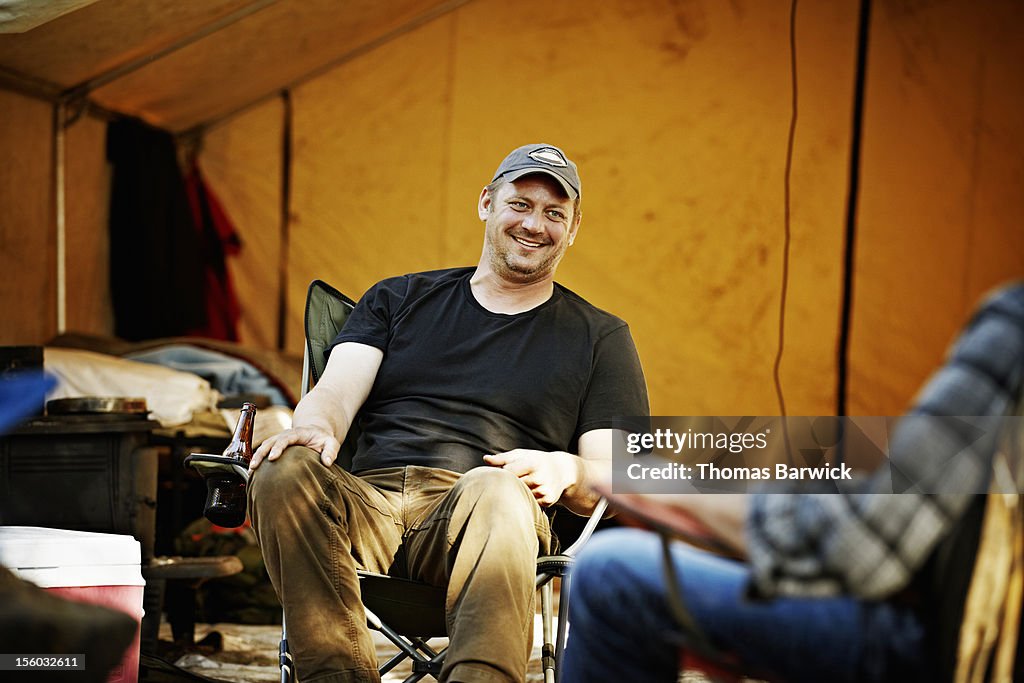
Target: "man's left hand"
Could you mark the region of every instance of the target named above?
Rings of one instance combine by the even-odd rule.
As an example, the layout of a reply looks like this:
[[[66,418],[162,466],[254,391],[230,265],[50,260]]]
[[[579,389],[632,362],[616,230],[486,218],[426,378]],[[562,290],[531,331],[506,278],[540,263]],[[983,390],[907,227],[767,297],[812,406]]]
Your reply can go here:
[[[565,490],[577,484],[580,476],[580,469],[577,456],[563,452],[548,452],[525,449],[516,449],[507,452],[484,456],[485,462],[490,465],[503,468],[515,475],[526,484],[539,504],[545,508],[558,502]]]

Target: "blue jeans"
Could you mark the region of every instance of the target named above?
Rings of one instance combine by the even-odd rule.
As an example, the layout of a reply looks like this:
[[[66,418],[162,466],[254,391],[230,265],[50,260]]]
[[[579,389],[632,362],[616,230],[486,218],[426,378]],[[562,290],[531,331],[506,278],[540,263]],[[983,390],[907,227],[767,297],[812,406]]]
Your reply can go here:
[[[684,601],[695,622],[717,649],[739,657],[745,670],[791,683],[810,682],[925,681],[934,679],[924,656],[925,629],[914,611],[885,602],[866,602],[847,597],[819,598],[784,598],[757,602],[746,595],[750,569],[746,565],[675,543],[672,551]],[[597,534],[580,555],[572,573],[569,638],[561,680],[566,683],[677,681],[681,653],[689,639],[672,615],[666,597],[661,541],[654,533],[629,529],[614,529]]]

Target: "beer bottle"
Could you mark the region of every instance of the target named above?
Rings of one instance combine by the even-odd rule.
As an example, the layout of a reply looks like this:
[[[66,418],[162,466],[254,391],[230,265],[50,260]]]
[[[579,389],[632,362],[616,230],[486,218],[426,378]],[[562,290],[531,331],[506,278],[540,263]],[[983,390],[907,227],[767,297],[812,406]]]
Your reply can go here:
[[[246,401],[242,406],[239,418],[234,430],[231,441],[224,451],[223,455],[240,460],[239,464],[247,469],[252,457],[252,441],[255,415],[257,410],[255,404]]]
[[[245,522],[247,498],[246,494],[247,484],[245,478],[226,467],[207,477],[208,494],[204,514],[206,518],[214,524],[222,527],[231,528],[240,526]],[[246,471],[252,456],[252,439],[256,405],[247,402],[243,406],[230,443],[222,454],[229,459]]]

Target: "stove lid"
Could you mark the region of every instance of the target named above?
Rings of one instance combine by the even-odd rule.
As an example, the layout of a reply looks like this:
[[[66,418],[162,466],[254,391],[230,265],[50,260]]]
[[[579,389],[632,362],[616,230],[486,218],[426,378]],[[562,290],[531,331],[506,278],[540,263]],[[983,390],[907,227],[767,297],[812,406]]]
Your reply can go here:
[[[148,415],[146,399],[141,397],[91,397],[82,397],[64,398],[51,400],[46,403],[46,410],[49,415],[109,414],[126,415]]]

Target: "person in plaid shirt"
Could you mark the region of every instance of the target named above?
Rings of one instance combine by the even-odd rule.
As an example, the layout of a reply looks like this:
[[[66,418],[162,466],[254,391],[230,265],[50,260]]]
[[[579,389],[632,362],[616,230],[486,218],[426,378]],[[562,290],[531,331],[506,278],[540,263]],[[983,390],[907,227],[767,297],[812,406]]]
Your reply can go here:
[[[582,552],[572,574],[571,630],[562,678],[565,683],[609,681],[676,681],[681,649],[726,654],[741,670],[784,681],[934,681],[949,677],[955,661],[956,639],[966,586],[970,580],[985,501],[997,448],[1003,426],[1018,427],[1020,419],[1006,419],[1018,407],[1024,372],[1024,283],[997,290],[983,303],[953,347],[947,361],[927,383],[891,437],[891,467],[827,495],[793,483],[788,489],[776,487],[750,495],[677,495],[670,501],[703,524],[711,535],[735,550],[742,562],[717,556],[677,542],[670,547],[676,590],[667,586],[661,539],[653,532],[619,528],[598,534]],[[893,493],[894,470],[915,486],[905,493]],[[691,628],[681,627],[672,603],[682,604]]]

